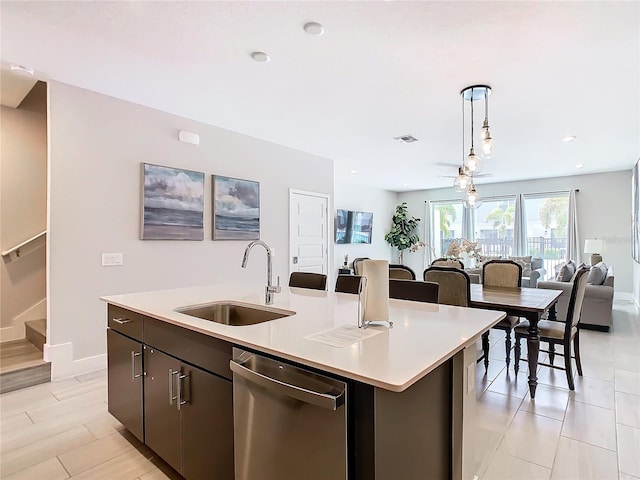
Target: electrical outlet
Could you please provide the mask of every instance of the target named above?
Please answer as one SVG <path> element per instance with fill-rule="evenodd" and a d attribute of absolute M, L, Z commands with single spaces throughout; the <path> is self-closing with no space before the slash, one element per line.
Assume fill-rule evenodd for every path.
<path fill-rule="evenodd" d="M 472 363 L 467 366 L 467 393 L 471 393 L 474 390 L 475 386 L 475 365 L 476 364 Z"/>
<path fill-rule="evenodd" d="M 102 266 L 118 266 L 123 265 L 123 253 L 102 253 Z"/>

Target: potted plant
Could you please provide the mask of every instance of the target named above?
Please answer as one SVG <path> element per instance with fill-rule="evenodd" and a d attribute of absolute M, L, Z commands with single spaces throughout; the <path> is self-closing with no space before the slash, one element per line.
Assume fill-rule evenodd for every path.
<path fill-rule="evenodd" d="M 404 250 L 409 249 L 420 242 L 419 236 L 415 231 L 421 219 L 414 217 L 410 217 L 407 211 L 407 203 L 403 202 L 402 204 L 398 205 L 392 218 L 392 226 L 390 231 L 385 236 L 385 240 L 399 251 L 399 263 L 403 265 L 403 260 Z"/>

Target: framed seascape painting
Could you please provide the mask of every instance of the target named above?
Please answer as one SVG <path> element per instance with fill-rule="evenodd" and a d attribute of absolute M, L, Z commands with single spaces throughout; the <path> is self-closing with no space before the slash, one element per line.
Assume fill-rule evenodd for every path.
<path fill-rule="evenodd" d="M 213 203 L 213 240 L 254 240 L 260 238 L 260 193 L 259 182 L 216 175 L 212 175 Z"/>
<path fill-rule="evenodd" d="M 141 240 L 204 240 L 203 218 L 204 200 L 204 173 L 143 163 L 142 168 L 142 207 Z"/>

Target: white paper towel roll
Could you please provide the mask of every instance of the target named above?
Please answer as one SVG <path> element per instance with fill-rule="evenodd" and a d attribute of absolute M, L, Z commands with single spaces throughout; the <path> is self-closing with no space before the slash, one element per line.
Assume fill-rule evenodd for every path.
<path fill-rule="evenodd" d="M 364 292 L 363 311 L 363 321 L 389 321 L 389 270 L 388 261 L 384 260 L 364 260 L 362 263 L 362 276 L 367 278 Z"/>

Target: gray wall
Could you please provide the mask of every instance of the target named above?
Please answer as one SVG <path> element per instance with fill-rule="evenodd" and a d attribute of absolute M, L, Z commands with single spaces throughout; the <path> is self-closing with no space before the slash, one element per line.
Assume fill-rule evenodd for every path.
<path fill-rule="evenodd" d="M 393 263 L 398 259 L 392 258 L 392 247 L 383 239 L 391 226 L 391 219 L 398 201 L 398 193 L 364 186 L 336 179 L 335 184 L 335 209 L 373 212 L 372 244 L 334 244 L 334 270 L 342 267 L 345 253 L 349 258 L 349 265 L 357 257 L 368 257 L 374 259 L 385 259 Z"/>
<path fill-rule="evenodd" d="M 584 238 L 598 238 L 606 241 L 606 250 L 603 254 L 603 259 L 606 264 L 615 267 L 615 292 L 634 293 L 633 262 L 631 255 L 631 170 L 624 171 L 536 180 L 487 184 L 482 183 L 477 185 L 478 192 L 484 196 L 567 190 L 576 188 L 580 190 L 577 197 L 580 245 L 584 245 Z M 423 218 L 425 210 L 425 201 L 451 199 L 461 197 L 451 188 L 401 193 L 398 201 L 407 201 L 411 214 Z M 422 260 L 414 256 L 407 262 L 411 267 L 421 271 L 424 267 Z"/>
<path fill-rule="evenodd" d="M 46 229 L 46 114 L 2 106 L 0 112 L 0 146 L 0 250 L 5 252 Z M 14 318 L 45 297 L 45 255 L 44 242 L 40 242 L 38 248 L 14 260 L 0 263 L 0 326 L 4 335 L 11 339 L 22 332 L 13 332 L 12 325 Z"/>
<path fill-rule="evenodd" d="M 50 156 L 50 204 L 48 264 L 48 289 L 50 332 L 46 354 L 53 361 L 53 377 L 60 377 L 97 368 L 104 364 L 106 307 L 98 298 L 103 295 L 208 284 L 230 280 L 264 282 L 265 263 L 257 251 L 246 270 L 239 267 L 247 241 L 211 241 L 211 173 L 259 181 L 261 189 L 261 238 L 275 248 L 274 274 L 287 278 L 289 188 L 333 195 L 333 161 L 310 154 L 56 82 L 49 82 Z M 139 241 L 141 190 L 141 161 L 205 172 L 205 241 Z M 123 252 L 124 266 L 101 267 L 102 252 Z M 178 142 L 178 130 L 187 130 L 200 134 L 200 146 Z"/>

